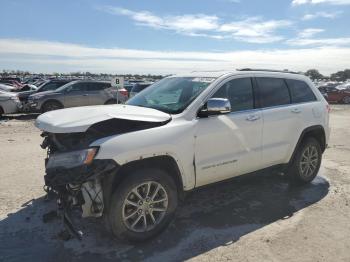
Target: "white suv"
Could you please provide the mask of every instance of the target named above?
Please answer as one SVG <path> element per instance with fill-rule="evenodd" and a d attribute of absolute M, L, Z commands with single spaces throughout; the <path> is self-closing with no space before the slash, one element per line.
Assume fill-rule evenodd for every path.
<path fill-rule="evenodd" d="M 285 173 L 296 183 L 308 183 L 317 175 L 329 135 L 329 105 L 307 77 L 293 73 L 246 69 L 232 72 L 199 72 L 167 77 L 144 90 L 123 105 L 92 106 L 60 110 L 43 114 L 36 120 L 36 126 L 43 131 L 44 141 L 41 147 L 48 148 L 45 181 L 47 189 L 57 194 L 59 206 L 72 232 L 79 236 L 78 231 L 71 225 L 68 211 L 73 206 L 82 206 L 82 216 L 104 217 L 114 236 L 131 241 L 145 240 L 159 233 L 169 224 L 177 207 L 178 201 L 186 192 L 198 187 L 267 168 L 276 168 Z"/>

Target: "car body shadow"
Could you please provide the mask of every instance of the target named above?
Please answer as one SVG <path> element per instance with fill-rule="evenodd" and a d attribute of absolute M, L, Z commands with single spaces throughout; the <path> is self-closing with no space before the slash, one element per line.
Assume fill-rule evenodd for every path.
<path fill-rule="evenodd" d="M 57 238 L 57 234 L 62 227 L 61 221 L 58 220 L 44 225 L 41 219 L 43 214 L 54 207 L 54 201 L 46 202 L 42 198 L 34 200 L 19 211 L 0 221 L 0 259 L 19 261 L 25 259 L 39 261 L 97 261 L 121 260 L 180 261 L 191 258 L 220 246 L 232 244 L 237 241 L 240 237 L 279 220 L 291 218 L 294 213 L 307 207 L 319 201 L 327 195 L 329 188 L 329 182 L 320 175 L 310 184 L 299 187 L 293 187 L 281 176 L 274 174 L 255 174 L 249 176 L 245 176 L 197 190 L 189 195 L 179 208 L 175 219 L 168 229 L 155 239 L 135 245 L 122 243 L 114 239 L 107 233 L 101 223 L 97 223 L 96 219 L 85 219 L 75 218 L 84 233 L 84 239 L 81 241 L 74 239 L 63 241 Z"/>

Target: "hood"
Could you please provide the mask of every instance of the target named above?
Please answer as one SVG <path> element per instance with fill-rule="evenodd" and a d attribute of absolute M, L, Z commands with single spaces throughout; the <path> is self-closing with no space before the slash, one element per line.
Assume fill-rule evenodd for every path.
<path fill-rule="evenodd" d="M 57 92 L 54 90 L 52 91 L 36 92 L 33 94 L 29 96 L 32 97 L 39 97 L 53 95 L 58 94 L 61 92 Z"/>
<path fill-rule="evenodd" d="M 0 90 L 0 100 L 7 100 L 11 98 L 11 97 L 15 97 L 17 96 L 16 93 L 12 93 Z"/>
<path fill-rule="evenodd" d="M 73 133 L 84 132 L 93 124 L 112 119 L 119 119 L 137 121 L 159 123 L 165 122 L 170 120 L 171 116 L 168 114 L 155 109 L 148 108 L 128 105 L 102 105 L 98 106 L 91 106 L 71 108 L 58 110 L 45 113 L 38 117 L 35 123 L 36 127 L 44 131 L 51 133 Z"/>
<path fill-rule="evenodd" d="M 20 98 L 25 97 L 27 97 L 31 95 L 36 93 L 36 90 L 33 90 L 29 91 L 23 91 L 18 93 L 18 95 Z"/>

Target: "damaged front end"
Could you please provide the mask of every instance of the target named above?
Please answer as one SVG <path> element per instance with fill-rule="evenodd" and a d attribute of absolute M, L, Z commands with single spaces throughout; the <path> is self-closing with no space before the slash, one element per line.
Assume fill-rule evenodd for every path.
<path fill-rule="evenodd" d="M 56 134 L 44 132 L 42 134 L 44 140 L 41 146 L 43 149 L 47 149 L 47 158 L 45 159 L 46 175 L 44 176 L 46 193 L 54 193 L 57 197 L 58 211 L 61 215 L 66 226 L 72 235 L 81 238 L 82 234 L 73 224 L 69 214 L 72 209 L 77 208 L 81 209 L 82 213 L 82 217 L 101 217 L 104 209 L 104 199 L 102 181 L 103 177 L 116 172 L 119 166 L 114 160 L 104 159 L 95 159 L 99 149 L 98 147 L 87 147 L 90 142 L 86 137 L 87 133 Z"/>
<path fill-rule="evenodd" d="M 59 111 L 76 113 L 75 117 L 73 113 L 63 121 L 61 114 L 55 111 L 44 114 L 39 117 L 36 122 L 36 126 L 43 131 L 42 136 L 44 140 L 40 147 L 47 150 L 47 156 L 45 160 L 46 173 L 44 178 L 46 192 L 56 194 L 59 210 L 67 227 L 72 234 L 79 238 L 82 237 L 80 233 L 73 225 L 69 216 L 69 211 L 74 208 L 79 208 L 82 212 L 82 217 L 101 217 L 104 212 L 105 206 L 108 201 L 108 197 L 111 191 L 111 183 L 120 166 L 112 159 L 97 159 L 100 147 L 90 147 L 94 142 L 102 138 L 112 137 L 126 133 L 157 127 L 164 125 L 171 120 L 170 116 L 158 112 L 158 116 L 154 117 L 152 109 L 152 116 L 147 115 L 143 116 L 131 115 L 132 119 L 124 119 L 129 115 L 123 115 L 123 110 L 129 109 L 132 113 L 134 108 L 119 107 L 120 116 L 125 118 L 115 118 L 105 112 L 104 115 L 100 116 L 89 108 L 57 110 Z M 92 119 L 82 119 L 81 116 L 88 114 L 96 114 Z M 145 109 L 147 114 L 151 109 Z M 106 108 L 98 108 L 101 110 L 106 110 Z M 157 115 L 157 111 L 153 112 Z"/>

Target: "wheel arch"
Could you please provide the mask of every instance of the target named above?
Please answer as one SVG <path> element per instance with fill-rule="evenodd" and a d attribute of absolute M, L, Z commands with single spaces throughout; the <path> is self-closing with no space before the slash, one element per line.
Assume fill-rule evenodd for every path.
<path fill-rule="evenodd" d="M 46 100 L 46 101 L 42 103 L 40 110 L 43 111 L 45 105 L 51 102 L 54 102 L 60 104 L 63 109 L 64 107 L 64 106 L 62 102 L 56 99 L 50 99 Z"/>
<path fill-rule="evenodd" d="M 319 125 L 313 125 L 315 126 L 311 126 L 304 129 L 301 134 L 295 147 L 292 155 L 290 159 L 290 163 L 293 160 L 298 149 L 301 144 L 306 138 L 311 137 L 315 138 L 320 144 L 322 152 L 324 152 L 327 146 L 326 143 L 326 135 L 323 126 Z"/>
<path fill-rule="evenodd" d="M 183 182 L 180 169 L 176 161 L 172 156 L 166 155 L 156 156 L 132 161 L 120 166 L 116 172 L 110 176 L 106 177 L 103 182 L 104 190 L 104 200 L 108 202 L 112 193 L 116 190 L 119 184 L 125 179 L 127 179 L 127 174 L 137 169 L 150 168 L 157 168 L 161 169 L 165 171 L 173 178 L 177 188 L 179 198 L 183 199 L 184 195 Z"/>

